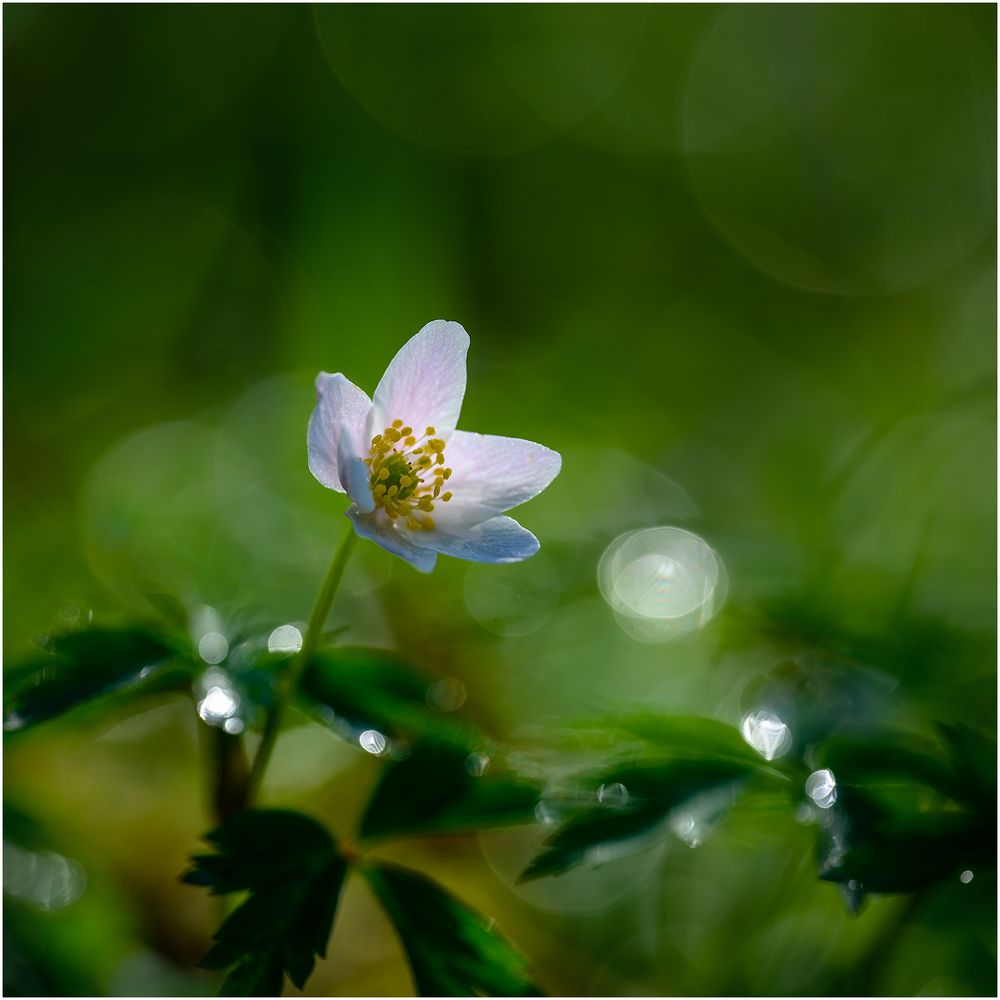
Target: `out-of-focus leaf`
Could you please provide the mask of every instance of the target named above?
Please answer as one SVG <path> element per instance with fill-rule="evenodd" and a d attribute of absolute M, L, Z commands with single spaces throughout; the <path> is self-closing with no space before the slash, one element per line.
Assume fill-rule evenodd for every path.
<path fill-rule="evenodd" d="M 821 878 L 846 885 L 851 891 L 910 892 L 942 879 L 956 878 L 961 871 L 983 865 L 995 867 L 996 830 L 994 810 L 981 811 L 966 800 L 964 783 L 933 745 L 893 733 L 838 738 L 817 750 L 817 761 L 829 767 L 836 779 L 837 799 L 820 817 L 819 858 Z"/>
<path fill-rule="evenodd" d="M 967 813 L 934 812 L 923 815 L 917 812 L 897 815 L 871 797 L 855 790 L 846 790 L 836 808 L 837 813 L 829 817 L 821 838 L 820 879 L 844 884 L 853 891 L 878 892 L 911 892 L 941 879 L 956 878 L 962 870 L 985 864 L 995 866 L 996 834 Z"/>
<path fill-rule="evenodd" d="M 687 759 L 705 758 L 743 762 L 750 766 L 760 765 L 760 759 L 745 742 L 735 727 L 715 719 L 691 716 L 666 716 L 649 713 L 636 713 L 617 717 L 602 724 L 614 730 L 632 735 L 651 744 L 657 752 Z"/>
<path fill-rule="evenodd" d="M 494 762 L 480 749 L 447 741 L 427 740 L 416 745 L 407 759 L 388 764 L 363 817 L 360 832 L 363 837 L 383 836 L 387 834 L 424 834 L 488 828 L 532 820 L 541 792 L 539 785 Z"/>
<path fill-rule="evenodd" d="M 530 977 L 527 961 L 493 926 L 493 922 L 476 913 L 426 877 L 399 867 L 381 864 L 364 867 L 363 873 L 395 925 L 408 959 L 417 991 L 421 996 L 540 996 Z"/>
<path fill-rule="evenodd" d="M 137 582 L 146 600 L 169 625 L 183 633 L 188 629 L 189 615 L 187 610 L 179 599 L 172 594 L 164 591 L 152 582 Z"/>
<path fill-rule="evenodd" d="M 339 722 L 352 730 L 374 729 L 390 736 L 417 736 L 428 732 L 451 733 L 460 727 L 455 721 L 431 711 L 426 702 L 429 681 L 389 651 L 354 647 L 343 647 L 321 651 L 315 655 L 303 678 L 302 693 L 320 717 L 336 729 Z"/>
<path fill-rule="evenodd" d="M 815 754 L 815 765 L 831 769 L 839 782 L 856 785 L 871 784 L 891 780 L 908 782 L 912 786 L 925 785 L 948 797 L 954 797 L 958 787 L 958 777 L 933 742 L 903 733 L 888 732 L 841 733 L 820 745 Z"/>
<path fill-rule="evenodd" d="M 231 970 L 223 986 L 223 995 L 280 995 L 284 973 L 301 990 L 312 972 L 317 954 L 323 957 L 332 927 L 347 866 L 327 831 L 315 821 L 296 812 L 277 810 L 255 810 L 238 813 L 204 838 L 217 847 L 217 853 L 192 857 L 193 867 L 180 878 L 187 884 L 207 886 L 214 895 L 249 890 L 249 898 L 230 915 L 215 934 L 215 943 L 200 964 L 205 968 Z"/>
<path fill-rule="evenodd" d="M 942 724 L 938 728 L 947 747 L 958 778 L 957 793 L 967 802 L 981 808 L 992 814 L 996 813 L 997 784 L 997 745 L 996 740 L 964 724 Z"/>
<path fill-rule="evenodd" d="M 17 731 L 55 717 L 83 703 L 104 695 L 125 694 L 185 688 L 193 669 L 162 637 L 141 627 L 120 628 L 97 628 L 63 634 L 50 640 L 41 656 L 15 667 L 5 675 L 5 731 Z"/>
<path fill-rule="evenodd" d="M 518 881 L 524 881 L 564 872 L 598 853 L 619 850 L 629 841 L 643 839 L 657 833 L 670 812 L 698 795 L 729 786 L 738 787 L 754 773 L 755 763 L 730 760 L 675 760 L 643 762 L 604 773 L 587 782 L 595 792 L 602 787 L 621 786 L 613 801 L 600 802 L 572 816 L 546 842 L 546 848 L 526 868 Z"/>

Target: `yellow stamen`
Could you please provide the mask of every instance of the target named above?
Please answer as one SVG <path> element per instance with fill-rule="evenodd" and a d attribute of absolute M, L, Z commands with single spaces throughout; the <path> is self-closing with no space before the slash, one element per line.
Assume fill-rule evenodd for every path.
<path fill-rule="evenodd" d="M 443 483 L 451 474 L 451 469 L 444 466 L 445 440 L 433 436 L 437 431 L 429 425 L 420 439 L 415 436 L 413 428 L 397 418 L 379 434 L 373 435 L 368 457 L 364 459 L 369 470 L 370 482 L 376 509 L 381 508 L 392 522 L 401 518 L 410 530 L 434 531 L 435 521 L 426 514 L 434 510 L 434 503 L 441 493 Z M 449 491 L 442 499 L 450 500 L 452 495 Z"/>

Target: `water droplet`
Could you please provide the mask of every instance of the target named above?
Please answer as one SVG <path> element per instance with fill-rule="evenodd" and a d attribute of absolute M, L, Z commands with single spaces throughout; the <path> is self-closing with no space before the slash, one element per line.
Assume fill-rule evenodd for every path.
<path fill-rule="evenodd" d="M 703 829 L 694 816 L 687 812 L 682 812 L 671 817 L 669 825 L 672 832 L 684 843 L 689 847 L 696 848 L 701 845 L 703 837 Z"/>
<path fill-rule="evenodd" d="M 485 774 L 490 764 L 490 759 L 488 755 L 480 752 L 473 752 L 468 755 L 465 762 L 465 769 L 470 776 L 479 777 Z"/>
<path fill-rule="evenodd" d="M 380 732 L 376 730 L 366 730 L 362 732 L 358 738 L 359 745 L 367 752 L 373 755 L 377 756 L 381 755 L 385 752 L 387 745 L 386 737 Z"/>
<path fill-rule="evenodd" d="M 971 882 L 974 877 L 974 873 L 970 870 L 965 870 L 959 875 L 960 880 L 963 884 L 967 884 Z"/>
<path fill-rule="evenodd" d="M 828 769 L 821 769 L 810 774 L 805 783 L 805 790 L 810 799 L 821 809 L 829 809 L 836 803 L 838 794 L 834 773 Z"/>
<path fill-rule="evenodd" d="M 197 712 L 204 721 L 211 725 L 220 725 L 233 716 L 238 708 L 240 700 L 235 691 L 230 688 L 216 687 L 209 688 L 205 695 L 197 704 Z"/>
<path fill-rule="evenodd" d="M 628 804 L 629 798 L 629 793 L 625 785 L 621 783 L 616 782 L 601 785 L 597 793 L 597 798 L 600 803 L 607 806 L 615 808 L 621 808 Z"/>
<path fill-rule="evenodd" d="M 766 760 L 770 761 L 782 756 L 792 747 L 792 735 L 790 730 L 781 719 L 771 712 L 762 710 L 749 713 L 741 722 L 741 732 L 746 742 Z"/>
<path fill-rule="evenodd" d="M 558 822 L 558 814 L 549 806 L 540 800 L 535 807 L 534 814 L 537 822 L 543 825 L 550 826 Z"/>
<path fill-rule="evenodd" d="M 24 718 L 19 713 L 12 711 L 5 717 L 3 725 L 3 730 L 9 732 L 17 731 L 24 727 L 26 723 Z"/>
<path fill-rule="evenodd" d="M 267 645 L 270 653 L 292 653 L 300 650 L 303 642 L 303 637 L 301 631 L 295 625 L 287 624 L 275 628 L 269 636 Z"/>

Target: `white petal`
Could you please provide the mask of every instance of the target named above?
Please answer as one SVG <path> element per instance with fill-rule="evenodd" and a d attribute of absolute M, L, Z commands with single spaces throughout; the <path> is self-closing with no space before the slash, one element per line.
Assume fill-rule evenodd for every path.
<path fill-rule="evenodd" d="M 373 403 L 364 392 L 340 373 L 332 374 L 322 372 L 316 377 L 317 403 L 310 418 L 308 432 L 308 463 L 310 471 L 322 485 L 340 492 L 347 492 L 340 476 L 338 453 L 341 425 L 346 424 L 355 431 L 359 441 L 364 434 L 367 417 Z"/>
<path fill-rule="evenodd" d="M 373 541 L 391 553 L 400 557 L 411 563 L 419 572 L 428 573 L 432 571 L 436 562 L 436 554 L 433 550 L 415 547 L 405 535 L 398 531 L 381 510 L 375 514 L 364 514 L 355 504 L 348 508 L 347 515 L 351 520 L 357 535 Z"/>
<path fill-rule="evenodd" d="M 427 426 L 433 426 L 437 436 L 445 438 L 453 431 L 457 423 L 466 387 L 466 358 L 470 337 L 459 323 L 437 320 L 426 325 L 400 349 L 389 365 L 375 392 L 370 434 L 379 433 L 397 419 L 414 428 L 416 434 L 421 435 Z"/>
<path fill-rule="evenodd" d="M 551 449 L 527 440 L 459 431 L 455 431 L 448 441 L 445 450 L 446 465 L 454 471 L 444 487 L 454 495 L 449 504 L 435 504 L 435 513 L 449 521 L 461 517 L 462 509 L 468 507 L 499 513 L 513 508 L 537 495 L 549 485 L 561 469 L 561 456 Z"/>
<path fill-rule="evenodd" d="M 342 424 L 338 444 L 338 467 L 344 489 L 361 512 L 367 514 L 375 510 L 375 504 L 370 485 L 370 471 L 362 459 L 359 439 L 353 429 L 346 424 Z"/>
<path fill-rule="evenodd" d="M 505 516 L 497 516 L 461 531 L 450 532 L 439 530 L 428 532 L 408 532 L 414 544 L 433 550 L 441 554 L 481 563 L 507 563 L 520 561 L 534 555 L 540 548 L 537 538 L 513 519 Z"/>

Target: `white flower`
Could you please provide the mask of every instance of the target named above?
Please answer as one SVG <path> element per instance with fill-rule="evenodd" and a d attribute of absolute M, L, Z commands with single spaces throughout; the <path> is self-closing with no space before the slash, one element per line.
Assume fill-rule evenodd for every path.
<path fill-rule="evenodd" d="M 353 502 L 347 511 L 357 533 L 412 563 L 420 572 L 431 572 L 439 553 L 478 562 L 503 563 L 520 561 L 536 553 L 540 545 L 533 534 L 502 513 L 536 496 L 554 479 L 561 467 L 561 455 L 532 441 L 455 430 L 466 387 L 466 357 L 470 339 L 461 324 L 439 320 L 428 324 L 399 350 L 377 386 L 373 400 L 342 374 L 319 373 L 316 381 L 318 401 L 310 419 L 308 435 L 309 469 L 322 485 L 347 494 Z"/>

